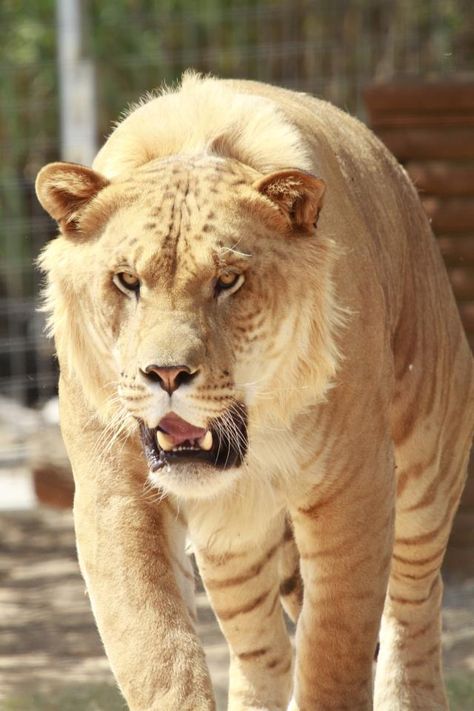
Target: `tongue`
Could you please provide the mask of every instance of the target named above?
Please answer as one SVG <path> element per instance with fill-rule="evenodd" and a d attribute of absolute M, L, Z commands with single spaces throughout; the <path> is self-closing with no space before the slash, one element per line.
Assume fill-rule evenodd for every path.
<path fill-rule="evenodd" d="M 158 426 L 162 430 L 172 439 L 174 446 L 176 446 L 188 440 L 198 439 L 204 436 L 207 430 L 205 429 L 197 427 L 189 423 L 182 419 L 174 413 L 170 412 L 160 421 Z"/>

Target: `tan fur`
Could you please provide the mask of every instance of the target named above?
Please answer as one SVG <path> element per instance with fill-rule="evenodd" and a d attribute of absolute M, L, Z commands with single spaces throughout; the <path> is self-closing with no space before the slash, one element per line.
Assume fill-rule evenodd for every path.
<path fill-rule="evenodd" d="M 116 678 L 132 711 L 210 710 L 214 703 L 204 657 L 193 628 L 192 574 L 184 554 L 184 535 L 190 535 L 207 590 L 231 650 L 229 710 L 248 709 L 422 711 L 448 709 L 440 670 L 440 566 L 464 480 L 473 422 L 473 364 L 438 251 L 416 195 L 402 170 L 370 132 L 334 107 L 307 96 L 256 83 L 223 81 L 186 75 L 181 86 L 142 103 L 115 129 L 89 170 L 56 163 L 41 170 L 36 184 L 40 201 L 62 225 L 62 235 L 47 246 L 40 261 L 47 276 L 45 302 L 60 361 L 62 429 L 76 478 L 75 518 L 80 561 L 101 635 Z M 243 465 L 224 470 L 187 465 L 171 466 L 149 476 L 138 436 L 138 418 L 153 428 L 170 409 L 195 426 L 205 427 L 237 400 L 247 405 L 249 446 Z M 186 365 L 199 376 L 170 396 L 140 374 L 149 363 Z M 236 293 L 214 298 L 214 280 L 229 268 L 246 276 Z M 120 269 L 140 277 L 140 299 L 121 293 L 111 280 Z M 281 603 L 298 622 L 294 661 L 283 620 Z M 380 626 L 381 646 L 373 692 L 372 661 Z"/>

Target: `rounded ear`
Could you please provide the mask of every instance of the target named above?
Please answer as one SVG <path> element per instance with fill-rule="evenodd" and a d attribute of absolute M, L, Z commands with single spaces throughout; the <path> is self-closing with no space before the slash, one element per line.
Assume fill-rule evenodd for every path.
<path fill-rule="evenodd" d="M 106 178 L 91 169 L 78 164 L 60 162 L 56 162 L 47 165 L 40 170 L 36 180 L 36 192 L 38 199 L 42 206 L 58 223 L 63 233 L 70 235 L 78 232 L 78 219 L 81 211 L 109 182 Z"/>
<path fill-rule="evenodd" d="M 304 171 L 295 169 L 286 169 L 263 176 L 252 185 L 260 194 L 272 201 L 286 219 L 287 223 L 292 230 L 310 233 L 314 231 L 323 202 L 326 187 L 324 181 Z"/>

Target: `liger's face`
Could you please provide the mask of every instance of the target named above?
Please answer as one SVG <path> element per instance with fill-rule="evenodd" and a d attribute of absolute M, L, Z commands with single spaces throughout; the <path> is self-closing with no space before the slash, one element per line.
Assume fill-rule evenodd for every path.
<path fill-rule="evenodd" d="M 147 463 L 156 481 L 174 491 L 198 494 L 227 482 L 244 462 L 248 446 L 248 416 L 278 365 L 282 340 L 290 336 L 296 314 L 287 308 L 287 277 L 292 268 L 285 243 L 277 241 L 262 221 L 256 221 L 244 204 L 252 187 L 253 173 L 218 159 L 199 161 L 168 161 L 149 164 L 123 186 L 122 206 L 111 217 L 101 237 L 98 264 L 108 313 L 103 315 L 113 333 L 119 375 L 117 392 L 126 410 L 138 420 Z"/>
<path fill-rule="evenodd" d="M 260 413 L 270 414 L 276 394 L 291 394 L 307 386 L 302 380 L 315 369 L 306 356 L 324 336 L 325 302 L 318 306 L 318 285 L 307 280 L 307 273 L 327 279 L 327 246 L 313 237 L 325 185 L 315 177 L 290 168 L 264 177 L 235 160 L 208 155 L 157 160 L 111 182 L 90 169 L 70 164 L 52 164 L 41 171 L 36 186 L 43 204 L 60 224 L 64 236 L 48 254 L 50 278 L 66 305 L 69 333 L 67 362 L 74 363 L 74 348 L 81 348 L 81 378 L 86 382 L 93 376 L 96 390 L 112 390 L 114 400 L 139 424 L 144 454 L 154 481 L 163 489 L 185 496 L 208 496 L 238 476 L 250 452 Z M 323 326 L 315 325 L 315 313 L 321 314 Z"/>

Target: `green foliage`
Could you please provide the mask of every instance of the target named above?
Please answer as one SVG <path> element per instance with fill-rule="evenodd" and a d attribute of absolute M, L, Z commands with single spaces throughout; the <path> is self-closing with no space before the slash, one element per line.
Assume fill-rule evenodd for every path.
<path fill-rule="evenodd" d="M 4 700 L 2 704 L 3 711 L 126 711 L 126 705 L 120 693 L 115 685 L 103 684 L 93 685 L 83 684 L 85 685 L 69 686 L 46 693 L 29 693 L 12 696 Z"/>
<path fill-rule="evenodd" d="M 0 229 L 0 262 L 5 268 L 0 275 L 0 288 L 10 294 L 30 293 L 33 287 L 31 276 L 32 242 L 29 238 L 33 178 L 40 166 L 57 154 L 56 136 L 58 131 L 55 47 L 54 0 L 43 0 L 36 2 L 16 2 L 12 0 L 4 0 L 0 5 L 0 64 L 2 71 L 0 86 L 0 142 L 2 159 L 0 163 L 0 211 L 2 218 Z"/>
<path fill-rule="evenodd" d="M 3 701 L 2 711 L 126 711 L 126 705 L 117 688 L 109 684 L 89 685 L 85 684 L 80 686 L 69 686 L 59 690 L 46 693 L 34 693 L 11 696 Z M 447 685 L 451 711 L 471 711 L 474 705 L 474 674 L 467 672 L 453 672 L 447 676 Z"/>
<path fill-rule="evenodd" d="M 463 672 L 449 673 L 446 680 L 451 711 L 471 711 L 474 707 L 474 673 L 466 671 Z"/>

